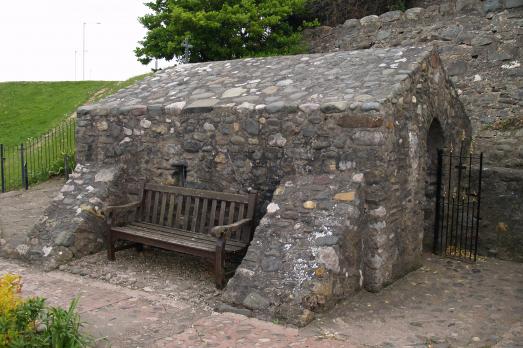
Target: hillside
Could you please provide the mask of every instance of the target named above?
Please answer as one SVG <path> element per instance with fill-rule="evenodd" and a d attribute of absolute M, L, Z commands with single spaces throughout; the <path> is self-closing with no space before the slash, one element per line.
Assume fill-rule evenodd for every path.
<path fill-rule="evenodd" d="M 143 76 L 139 76 L 126 81 L 89 81 L 67 82 L 12 82 L 0 83 L 0 143 L 8 145 L 15 145 L 30 137 L 37 137 L 56 125 L 66 117 L 75 111 L 77 107 L 87 102 L 103 97 L 129 85 Z"/>

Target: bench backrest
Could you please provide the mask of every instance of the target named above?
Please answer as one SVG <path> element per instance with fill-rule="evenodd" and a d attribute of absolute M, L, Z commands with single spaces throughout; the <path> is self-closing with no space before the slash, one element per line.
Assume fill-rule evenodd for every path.
<path fill-rule="evenodd" d="M 246 218 L 254 219 L 254 215 L 257 195 L 253 193 L 247 194 L 232 194 L 181 187 L 152 184 L 145 184 L 142 198 L 142 202 L 136 218 L 140 221 L 193 232 L 207 234 L 211 227 L 230 224 Z M 251 225 L 230 238 L 230 239 L 245 242 L 250 242 L 254 228 L 254 220 Z"/>

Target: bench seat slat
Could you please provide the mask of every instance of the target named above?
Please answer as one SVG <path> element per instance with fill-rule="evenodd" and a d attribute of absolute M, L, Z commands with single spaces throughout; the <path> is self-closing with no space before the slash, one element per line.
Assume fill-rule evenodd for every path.
<path fill-rule="evenodd" d="M 199 239 L 182 234 L 178 234 L 176 230 L 168 232 L 157 230 L 146 229 L 131 225 L 120 227 L 114 227 L 113 231 L 141 237 L 173 244 L 181 245 L 195 249 L 203 250 L 211 252 L 215 251 L 216 244 L 215 240 Z M 226 252 L 236 252 L 241 250 L 244 248 L 231 244 L 226 244 Z"/>
<path fill-rule="evenodd" d="M 133 227 L 140 228 L 146 230 L 154 230 L 161 231 L 167 233 L 173 233 L 186 236 L 192 238 L 196 238 L 194 239 L 201 240 L 210 241 L 214 246 L 216 243 L 216 238 L 213 236 L 205 234 L 187 232 L 179 229 L 164 227 L 148 223 L 142 223 L 139 222 L 126 225 L 126 227 L 132 226 Z M 239 241 L 233 240 L 227 240 L 226 244 L 228 244 L 243 248 L 243 247 L 247 247 L 247 243 Z"/>

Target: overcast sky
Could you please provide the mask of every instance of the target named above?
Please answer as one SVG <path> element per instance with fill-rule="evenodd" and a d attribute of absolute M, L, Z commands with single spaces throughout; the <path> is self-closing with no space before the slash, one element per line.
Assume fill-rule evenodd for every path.
<path fill-rule="evenodd" d="M 75 80 L 75 50 L 76 52 L 76 80 L 82 80 L 82 34 L 83 23 L 87 22 L 86 31 L 85 78 L 91 80 L 121 80 L 150 71 L 151 66 L 147 67 L 138 62 L 133 52 L 139 40 L 143 38 L 146 31 L 136 19 L 149 11 L 143 4 L 144 0 L 0 0 L 0 81 L 52 81 Z M 160 62 L 160 67 L 172 64 Z"/>

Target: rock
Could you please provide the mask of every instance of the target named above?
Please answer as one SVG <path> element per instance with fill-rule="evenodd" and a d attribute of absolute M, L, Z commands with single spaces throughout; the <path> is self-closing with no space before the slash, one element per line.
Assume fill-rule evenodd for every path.
<path fill-rule="evenodd" d="M 381 27 L 381 23 L 380 18 L 376 15 L 369 15 L 371 16 L 367 16 L 360 19 L 360 23 L 362 27 L 363 30 L 372 32 L 376 31 Z"/>
<path fill-rule="evenodd" d="M 278 205 L 278 204 L 271 202 L 267 207 L 267 213 L 270 214 L 274 213 L 280 209 Z"/>
<path fill-rule="evenodd" d="M 400 20 L 402 15 L 402 11 L 396 10 L 398 11 L 391 11 L 381 14 L 379 17 L 382 22 L 392 22 Z"/>
<path fill-rule="evenodd" d="M 152 122 L 146 119 L 142 119 L 140 122 L 140 126 L 143 128 L 150 128 L 152 123 L 150 123 Z"/>
<path fill-rule="evenodd" d="M 113 180 L 116 174 L 116 168 L 112 167 L 110 168 L 105 168 L 96 173 L 94 182 L 109 182 Z"/>
<path fill-rule="evenodd" d="M 243 308 L 239 308 L 222 303 L 221 303 L 217 306 L 216 310 L 217 312 L 224 313 L 228 312 L 242 315 L 247 317 L 251 317 L 252 315 L 252 311 L 248 309 Z"/>
<path fill-rule="evenodd" d="M 327 113 L 328 114 L 333 113 L 337 113 L 345 111 L 348 107 L 348 102 L 342 101 L 338 101 L 340 102 L 330 102 L 321 104 L 320 108 L 323 113 Z"/>
<path fill-rule="evenodd" d="M 339 258 L 334 248 L 332 247 L 321 247 L 320 249 L 319 247 L 318 258 L 319 262 L 323 263 L 327 269 L 331 270 L 335 272 L 339 272 L 340 271 L 339 262 Z"/>
<path fill-rule="evenodd" d="M 262 92 L 269 95 L 273 94 L 277 92 L 279 88 L 276 86 L 271 86 L 269 87 L 268 87 L 262 90 Z"/>
<path fill-rule="evenodd" d="M 205 122 L 203 127 L 204 129 L 205 130 L 209 132 L 213 132 L 215 131 L 215 127 L 211 123 Z"/>
<path fill-rule="evenodd" d="M 344 192 L 338 193 L 334 196 L 334 200 L 341 201 L 353 201 L 355 197 L 355 192 L 353 191 L 349 192 Z"/>
<path fill-rule="evenodd" d="M 249 118 L 247 118 L 243 123 L 243 127 L 248 134 L 253 135 L 258 135 L 259 133 L 259 125 L 257 121 L 256 123 L 256 120 Z"/>
<path fill-rule="evenodd" d="M 357 19 L 349 19 L 345 21 L 343 25 L 345 28 L 349 28 L 349 29 L 353 28 L 357 28 L 360 27 L 360 21 Z"/>
<path fill-rule="evenodd" d="M 306 113 L 310 113 L 320 109 L 320 105 L 315 103 L 305 103 L 307 104 L 303 104 L 299 105 L 299 109 L 304 112 Z"/>
<path fill-rule="evenodd" d="M 202 147 L 202 144 L 198 141 L 190 139 L 185 141 L 184 140 L 182 147 L 184 150 L 190 153 L 195 153 L 199 151 Z"/>
<path fill-rule="evenodd" d="M 276 134 L 270 136 L 268 142 L 270 146 L 284 147 L 287 142 L 287 141 L 280 133 L 276 133 Z"/>
<path fill-rule="evenodd" d="M 460 61 L 454 61 L 447 65 L 447 73 L 451 76 L 462 75 L 466 73 L 468 68 L 467 64 L 463 61 L 459 60 Z"/>
<path fill-rule="evenodd" d="M 380 111 L 381 107 L 381 105 L 377 102 L 364 102 L 361 107 L 361 110 L 365 112 L 372 111 Z"/>
<path fill-rule="evenodd" d="M 492 43 L 492 39 L 486 36 L 476 36 L 471 40 L 471 44 L 474 46 L 484 46 L 488 45 Z"/>
<path fill-rule="evenodd" d="M 198 100 L 189 105 L 184 108 L 185 111 L 193 113 L 202 112 L 208 112 L 212 111 L 213 107 L 220 101 L 216 99 L 201 99 L 203 100 Z"/>
<path fill-rule="evenodd" d="M 278 82 L 277 82 L 276 86 L 281 87 L 288 86 L 292 84 L 293 84 L 293 80 L 289 79 L 284 79 L 286 80 L 282 80 Z"/>
<path fill-rule="evenodd" d="M 358 131 L 353 137 L 353 139 L 354 143 L 358 145 L 373 146 L 382 145 L 384 142 L 384 138 L 382 133 L 380 132 L 366 131 Z"/>
<path fill-rule="evenodd" d="M 411 8 L 405 11 L 405 15 L 408 20 L 417 20 L 422 17 L 421 16 L 424 10 L 423 8 Z"/>
<path fill-rule="evenodd" d="M 391 35 L 391 31 L 389 30 L 381 30 L 377 32 L 376 39 L 380 41 L 387 39 Z"/>
<path fill-rule="evenodd" d="M 484 3 L 483 8 L 485 12 L 492 12 L 500 10 L 502 7 L 500 0 L 486 0 Z"/>
<path fill-rule="evenodd" d="M 269 113 L 275 113 L 284 111 L 288 112 L 292 112 L 296 110 L 298 108 L 297 104 L 290 103 L 286 103 L 281 101 L 276 101 L 278 102 L 271 103 L 267 105 L 266 104 L 265 110 Z"/>
<path fill-rule="evenodd" d="M 100 131 L 104 131 L 108 129 L 109 127 L 107 122 L 105 121 L 101 121 L 96 124 L 97 129 Z"/>
<path fill-rule="evenodd" d="M 520 7 L 523 7 L 523 0 L 505 0 L 505 8 L 508 9 Z"/>
<path fill-rule="evenodd" d="M 177 102 L 170 104 L 165 107 L 165 110 L 170 114 L 180 114 L 181 112 L 184 108 L 186 104 L 185 100 L 181 102 Z"/>
<path fill-rule="evenodd" d="M 270 304 L 270 300 L 256 292 L 250 292 L 246 297 L 243 302 L 244 306 L 250 309 L 257 310 L 267 308 Z"/>
<path fill-rule="evenodd" d="M 231 137 L 230 142 L 235 145 L 240 145 L 245 144 L 246 141 L 245 138 L 242 137 L 237 135 L 233 135 L 235 136 Z"/>
<path fill-rule="evenodd" d="M 237 88 L 232 88 L 227 90 L 222 94 L 221 98 L 230 98 L 239 96 L 246 92 L 247 92 L 247 90 L 243 88 L 239 87 Z"/>
<path fill-rule="evenodd" d="M 303 203 L 303 207 L 306 209 L 315 209 L 317 207 L 317 203 L 314 201 L 307 201 Z"/>
<path fill-rule="evenodd" d="M 261 266 L 264 271 L 269 272 L 275 272 L 279 270 L 282 264 L 280 259 L 279 259 L 275 257 L 264 257 L 261 262 Z"/>

